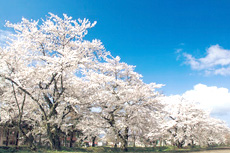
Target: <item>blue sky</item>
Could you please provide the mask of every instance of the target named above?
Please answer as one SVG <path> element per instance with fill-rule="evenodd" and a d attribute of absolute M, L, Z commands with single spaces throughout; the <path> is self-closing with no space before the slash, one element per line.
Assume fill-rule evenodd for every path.
<path fill-rule="evenodd" d="M 131 65 L 136 65 L 136 71 L 144 75 L 143 80 L 147 83 L 153 82 L 165 84 L 167 85 L 161 89 L 164 94 L 169 95 L 182 94 L 187 91 L 194 90 L 194 86 L 198 84 L 202 84 L 208 87 L 213 87 L 230 89 L 230 78 L 228 74 L 216 73 L 215 69 L 224 67 L 222 62 L 218 64 L 210 67 L 210 62 L 215 62 L 216 57 L 210 61 L 207 67 L 207 62 L 203 62 L 202 57 L 205 61 L 210 60 L 208 51 L 212 46 L 219 45 L 216 49 L 222 51 L 226 50 L 226 56 L 230 50 L 230 22 L 229 18 L 230 14 L 229 8 L 230 4 L 230 0 L 145 0 L 141 1 L 135 0 L 65 0 L 35 0 L 31 1 L 25 0 L 0 0 L 0 30 L 9 30 L 4 27 L 5 20 L 15 23 L 20 21 L 22 17 L 29 19 L 39 19 L 44 18 L 50 12 L 62 16 L 63 12 L 75 19 L 82 18 L 86 18 L 93 22 L 97 20 L 97 25 L 89 31 L 87 39 L 100 39 L 108 50 L 115 56 L 120 56 L 123 61 Z M 193 60 L 185 56 L 184 53 L 192 56 Z M 198 63 L 197 67 L 191 64 L 195 62 Z M 223 62 L 222 56 L 218 58 Z M 228 68 L 228 63 L 224 66 Z M 210 53 L 210 56 L 215 55 Z"/>

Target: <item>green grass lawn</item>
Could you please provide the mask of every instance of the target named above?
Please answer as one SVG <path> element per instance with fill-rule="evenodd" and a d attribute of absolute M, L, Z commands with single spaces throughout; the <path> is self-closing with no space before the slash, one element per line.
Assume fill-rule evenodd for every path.
<path fill-rule="evenodd" d="M 21 147 L 18 149 L 17 149 L 14 147 L 0 147 L 0 153 L 14 153 L 12 152 L 21 153 L 32 153 L 30 152 L 39 153 L 84 153 L 88 152 L 97 153 L 123 153 L 123 151 L 121 151 L 118 147 L 117 149 L 108 147 L 97 147 L 79 148 L 62 148 L 62 150 L 60 151 L 55 151 L 47 149 L 41 148 L 40 148 L 36 151 L 32 151 L 25 147 Z M 149 153 L 157 153 L 162 152 L 166 153 L 181 152 L 189 152 L 194 151 L 194 152 L 206 150 L 215 149 L 225 149 L 222 147 L 204 148 L 196 147 L 192 148 L 186 147 L 188 148 L 178 149 L 171 146 L 165 146 L 163 147 L 154 147 L 156 148 L 150 147 L 129 147 L 128 150 L 129 153 L 144 153 L 142 152 Z"/>

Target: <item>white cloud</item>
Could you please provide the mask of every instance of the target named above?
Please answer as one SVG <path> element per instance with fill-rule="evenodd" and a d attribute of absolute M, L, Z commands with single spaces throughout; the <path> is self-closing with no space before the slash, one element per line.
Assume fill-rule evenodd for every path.
<path fill-rule="evenodd" d="M 198 59 L 194 57 L 190 54 L 185 53 L 183 54 L 186 59 L 186 63 L 190 65 L 192 69 L 197 70 L 204 70 L 206 74 L 225 75 L 230 75 L 230 71 L 229 73 L 230 67 L 230 50 L 224 49 L 218 45 L 213 45 L 206 50 L 207 54 L 206 56 L 202 58 L 198 58 Z"/>
<path fill-rule="evenodd" d="M 194 89 L 187 91 L 181 96 L 191 101 L 200 103 L 201 106 L 207 110 L 209 110 L 214 114 L 224 114 L 230 112 L 230 93 L 228 89 L 226 88 L 219 88 L 215 86 L 210 86 L 210 87 L 203 84 L 198 84 L 194 86 Z"/>
<path fill-rule="evenodd" d="M 199 104 L 199 106 L 205 110 L 210 111 L 211 115 L 217 118 L 224 120 L 230 125 L 230 117 L 229 119 L 230 113 L 230 91 L 226 88 L 222 88 L 224 87 L 219 88 L 215 86 L 209 86 L 202 84 L 196 84 L 193 89 L 187 91 L 181 95 L 172 95 L 165 98 L 166 102 L 175 103 L 179 102 L 182 98 L 186 100 L 185 101 L 191 102 Z"/>

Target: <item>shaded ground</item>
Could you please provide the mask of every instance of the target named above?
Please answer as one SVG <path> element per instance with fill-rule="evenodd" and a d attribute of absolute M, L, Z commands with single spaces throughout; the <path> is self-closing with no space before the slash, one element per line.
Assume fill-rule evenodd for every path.
<path fill-rule="evenodd" d="M 193 148 L 188 148 L 178 149 L 171 146 L 165 146 L 163 147 L 154 147 L 156 148 L 149 147 L 141 148 L 143 147 L 138 147 L 132 148 L 134 147 L 129 147 L 129 152 L 127 153 L 230 153 L 230 147 L 226 146 L 225 147 L 221 147 L 201 148 L 197 147 Z M 88 152 L 95 153 L 124 153 L 124 152 L 117 148 L 118 149 L 107 147 L 98 147 L 78 148 L 65 148 L 63 147 L 61 151 L 55 151 L 44 148 L 40 148 L 36 151 L 32 153 L 84 153 Z M 27 147 L 21 147 L 18 149 L 17 149 L 14 147 L 0 147 L 0 153 L 31 153 L 31 149 L 30 151 Z"/>

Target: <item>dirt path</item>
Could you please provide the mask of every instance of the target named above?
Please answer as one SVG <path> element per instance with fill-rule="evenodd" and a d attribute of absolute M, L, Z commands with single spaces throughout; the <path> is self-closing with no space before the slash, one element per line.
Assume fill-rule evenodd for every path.
<path fill-rule="evenodd" d="M 197 152 L 198 153 L 230 153 L 230 150 L 211 150 L 207 151 Z M 193 151 L 192 153 L 194 153 Z"/>

